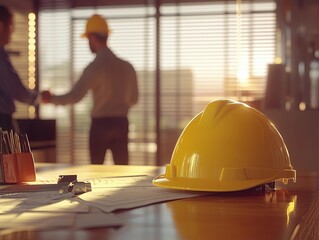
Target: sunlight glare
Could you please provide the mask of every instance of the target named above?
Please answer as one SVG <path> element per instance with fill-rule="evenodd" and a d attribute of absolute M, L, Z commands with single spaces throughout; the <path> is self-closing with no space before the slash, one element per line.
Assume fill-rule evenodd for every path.
<path fill-rule="evenodd" d="M 240 88 L 243 90 L 247 90 L 247 89 L 249 86 L 249 80 L 248 82 L 249 77 L 248 70 L 247 59 L 246 57 L 242 57 L 239 63 L 239 65 L 237 73 L 237 78 L 239 82 Z"/>

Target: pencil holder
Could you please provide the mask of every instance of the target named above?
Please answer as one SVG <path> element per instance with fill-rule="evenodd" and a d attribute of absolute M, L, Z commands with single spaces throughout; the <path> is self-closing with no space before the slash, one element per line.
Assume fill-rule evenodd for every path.
<path fill-rule="evenodd" d="M 4 180 L 5 183 L 17 183 L 19 179 L 18 172 L 17 159 L 16 154 L 3 154 L 2 157 L 3 170 Z"/>
<path fill-rule="evenodd" d="M 31 152 L 27 152 L 25 153 L 3 154 L 2 157 L 3 172 L 4 178 L 4 182 L 7 183 L 14 183 L 27 182 L 34 181 L 36 180 L 36 176 L 33 156 Z"/>
<path fill-rule="evenodd" d="M 35 169 L 34 160 L 32 152 L 28 152 L 26 153 L 17 153 L 16 156 L 17 154 L 18 169 L 20 182 L 28 182 L 35 181 L 36 179 L 36 174 Z"/>

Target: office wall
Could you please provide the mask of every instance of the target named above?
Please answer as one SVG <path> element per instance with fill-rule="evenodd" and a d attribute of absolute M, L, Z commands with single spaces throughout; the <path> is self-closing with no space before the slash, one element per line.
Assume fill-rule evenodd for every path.
<path fill-rule="evenodd" d="M 266 115 L 275 125 L 283 137 L 289 151 L 292 165 L 298 171 L 319 171 L 319 111 L 291 111 L 271 110 L 269 109 L 264 111 Z"/>

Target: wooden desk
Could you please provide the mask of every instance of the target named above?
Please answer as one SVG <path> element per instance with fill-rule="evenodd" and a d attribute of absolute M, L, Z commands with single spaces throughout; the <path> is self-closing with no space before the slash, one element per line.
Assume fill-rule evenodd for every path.
<path fill-rule="evenodd" d="M 33 231 L 13 232 L 0 231 L 1 239 L 36 239 L 55 240 L 74 239 L 78 240 L 85 239 L 100 239 L 122 240 L 129 239 L 162 240 L 181 239 L 185 240 L 226 239 L 269 239 L 273 240 L 280 239 L 304 239 L 319 239 L 318 227 L 319 223 L 319 201 L 318 197 L 319 173 L 297 173 L 297 182 L 288 184 L 284 189 L 280 189 L 266 193 L 259 191 L 249 191 L 233 193 L 215 193 L 211 195 L 155 204 L 129 210 L 115 211 L 116 215 L 125 222 L 124 226 L 117 228 L 105 228 L 86 230 L 79 230 L 63 229 L 52 231 Z M 37 166 L 37 176 L 57 176 L 61 174 L 78 174 L 78 179 L 90 177 L 113 176 L 132 174 L 147 174 L 156 176 L 165 169 L 148 166 L 70 166 L 42 164 Z"/>

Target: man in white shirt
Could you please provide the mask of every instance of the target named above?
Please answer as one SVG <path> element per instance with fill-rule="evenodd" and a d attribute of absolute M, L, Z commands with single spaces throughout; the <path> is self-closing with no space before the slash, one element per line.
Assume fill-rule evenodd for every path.
<path fill-rule="evenodd" d="M 85 33 L 81 36 L 87 38 L 91 52 L 97 54 L 95 58 L 84 70 L 80 78 L 69 92 L 63 95 L 54 95 L 47 91 L 42 92 L 42 102 L 51 103 L 58 105 L 73 104 L 81 100 L 90 89 L 93 94 L 93 108 L 91 114 L 92 119 L 90 133 L 90 155 L 92 164 L 103 164 L 105 155 L 107 149 L 111 150 L 115 164 L 124 165 L 128 164 L 128 120 L 127 115 L 130 108 L 137 103 L 138 97 L 138 90 L 136 73 L 132 65 L 116 56 L 107 45 L 107 41 L 109 33 L 109 29 L 105 19 L 96 14 L 88 19 Z"/>

